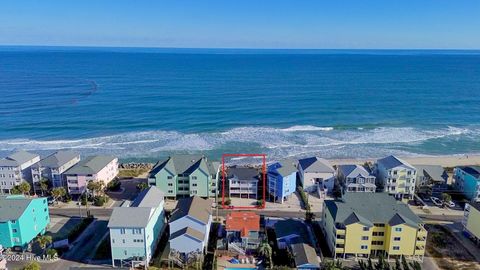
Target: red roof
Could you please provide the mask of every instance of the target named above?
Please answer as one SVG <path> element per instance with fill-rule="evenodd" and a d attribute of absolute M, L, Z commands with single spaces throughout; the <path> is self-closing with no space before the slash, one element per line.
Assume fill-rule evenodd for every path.
<path fill-rule="evenodd" d="M 226 231 L 241 231 L 241 237 L 247 236 L 249 231 L 260 231 L 260 216 L 253 212 L 232 212 L 227 215 L 226 222 Z"/>

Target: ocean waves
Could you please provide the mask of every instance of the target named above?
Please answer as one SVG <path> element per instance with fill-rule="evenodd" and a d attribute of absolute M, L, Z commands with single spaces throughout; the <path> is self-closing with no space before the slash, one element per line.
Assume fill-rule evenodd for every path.
<path fill-rule="evenodd" d="M 217 158 L 223 153 L 234 153 L 243 152 L 266 153 L 269 159 L 279 159 L 289 157 L 299 157 L 311 155 L 318 155 L 328 158 L 355 158 L 376 157 L 388 154 L 397 154 L 405 156 L 439 154 L 449 154 L 453 151 L 462 152 L 478 152 L 480 149 L 471 148 L 463 150 L 456 145 L 460 142 L 469 141 L 474 143 L 480 141 L 480 129 L 476 126 L 459 127 L 447 126 L 439 128 L 398 127 L 356 128 L 352 129 L 306 125 L 284 128 L 246 126 L 219 132 L 189 133 L 162 130 L 124 133 L 106 136 L 68 140 L 50 140 L 16 139 L 0 140 L 0 152 L 5 153 L 18 149 L 22 149 L 44 153 L 60 149 L 73 149 L 85 155 L 92 154 L 113 154 L 125 159 L 136 158 L 155 159 L 156 157 L 169 155 L 173 153 L 197 153 L 201 152 Z"/>

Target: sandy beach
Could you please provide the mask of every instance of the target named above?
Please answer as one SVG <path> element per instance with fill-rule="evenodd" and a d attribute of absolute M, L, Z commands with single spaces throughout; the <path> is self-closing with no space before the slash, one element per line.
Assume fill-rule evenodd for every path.
<path fill-rule="evenodd" d="M 479 154 L 475 155 L 460 155 L 438 156 L 433 156 L 411 157 L 399 157 L 413 165 L 440 165 L 444 167 L 451 167 L 469 165 L 480 165 L 480 155 Z M 368 161 L 373 163 L 377 159 L 333 159 L 335 160 L 330 160 L 332 164 L 338 165 L 343 164 L 362 164 Z"/>

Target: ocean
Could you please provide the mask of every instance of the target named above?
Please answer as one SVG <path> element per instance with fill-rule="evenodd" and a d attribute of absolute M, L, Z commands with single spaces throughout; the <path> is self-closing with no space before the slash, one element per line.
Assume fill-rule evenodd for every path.
<path fill-rule="evenodd" d="M 222 153 L 264 153 L 269 160 L 316 155 L 327 158 L 355 158 L 378 157 L 393 154 L 404 156 L 480 154 L 480 51 L 316 50 L 237 50 L 36 47 L 0 47 L 0 157 L 16 149 L 30 150 L 44 155 L 58 149 L 72 149 L 84 154 L 113 154 L 123 159 L 152 161 L 175 153 L 202 153 L 218 160 Z"/>

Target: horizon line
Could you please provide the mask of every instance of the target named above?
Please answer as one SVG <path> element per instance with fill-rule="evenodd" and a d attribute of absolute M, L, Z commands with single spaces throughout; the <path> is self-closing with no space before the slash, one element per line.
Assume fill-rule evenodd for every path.
<path fill-rule="evenodd" d="M 318 50 L 331 51 L 335 50 L 336 51 L 480 51 L 480 48 L 282 48 L 264 47 L 260 48 L 250 47 L 184 47 L 140 46 L 126 46 L 104 45 L 40 45 L 18 44 L 0 44 L 0 48 L 40 48 L 89 48 L 96 49 L 94 48 L 109 49 L 159 49 L 182 50 L 272 50 L 270 51 L 279 50 L 304 51 L 309 50 L 313 51 Z"/>

